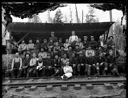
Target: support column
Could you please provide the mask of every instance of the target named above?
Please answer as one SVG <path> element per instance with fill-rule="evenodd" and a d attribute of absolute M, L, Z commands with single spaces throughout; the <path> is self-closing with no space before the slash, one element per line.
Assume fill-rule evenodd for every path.
<path fill-rule="evenodd" d="M 112 10 L 109 11 L 110 18 L 110 22 L 114 21 L 112 19 Z"/>

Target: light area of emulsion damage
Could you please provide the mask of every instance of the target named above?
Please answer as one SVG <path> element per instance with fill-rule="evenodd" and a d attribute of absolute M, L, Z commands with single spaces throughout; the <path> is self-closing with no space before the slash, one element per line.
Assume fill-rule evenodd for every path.
<path fill-rule="evenodd" d="M 118 50 L 125 50 L 126 44 L 125 34 L 123 32 L 123 26 L 122 28 L 121 24 L 117 23 L 115 23 L 110 27 L 108 37 L 111 36 L 113 36 L 116 47 Z"/>
<path fill-rule="evenodd" d="M 5 14 L 4 16 L 5 10 L 2 6 L 2 45 L 6 45 L 6 40 L 9 40 L 10 36 L 10 33 L 7 31 L 5 25 L 3 24 L 7 22 L 6 21 L 4 18 Z"/>

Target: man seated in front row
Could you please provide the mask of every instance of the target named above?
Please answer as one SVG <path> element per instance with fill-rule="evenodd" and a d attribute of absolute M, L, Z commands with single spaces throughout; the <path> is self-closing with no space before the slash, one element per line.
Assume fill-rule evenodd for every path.
<path fill-rule="evenodd" d="M 54 67 L 53 69 L 54 64 L 53 59 L 52 59 L 50 54 L 48 52 L 46 58 L 43 58 L 43 60 L 45 68 L 45 74 L 46 76 L 50 76 L 54 75 Z"/>
<path fill-rule="evenodd" d="M 38 77 L 44 76 L 45 74 L 45 67 L 43 61 L 42 56 L 39 56 L 38 58 L 36 70 L 38 72 L 36 72 Z"/>
<path fill-rule="evenodd" d="M 37 60 L 38 60 L 36 56 L 36 53 L 33 53 L 32 56 L 31 60 L 30 58 L 30 63 L 28 69 L 27 77 L 31 77 L 36 76 L 36 72 Z"/>
<path fill-rule="evenodd" d="M 30 61 L 31 57 L 30 59 L 30 54 L 26 53 L 28 54 L 25 54 L 25 57 L 23 59 L 23 63 L 21 73 L 21 77 L 27 77 L 27 72 L 29 65 Z"/>
<path fill-rule="evenodd" d="M 19 55 L 19 53 L 16 53 L 16 56 L 13 58 L 12 63 L 12 67 L 11 65 L 12 69 L 11 67 L 13 77 L 16 78 L 18 78 L 20 75 L 20 73 L 22 65 L 22 59 Z"/>
<path fill-rule="evenodd" d="M 73 70 L 71 66 L 69 66 L 69 62 L 67 62 L 65 66 L 63 68 L 64 74 L 60 77 L 63 79 L 68 79 L 72 77 Z"/>
<path fill-rule="evenodd" d="M 87 49 L 85 52 L 86 58 L 87 60 L 87 62 L 86 66 L 87 64 L 86 68 L 86 72 L 88 76 L 93 75 L 95 72 L 94 68 L 95 70 L 95 60 L 96 62 L 95 57 L 95 52 L 89 45 Z"/>

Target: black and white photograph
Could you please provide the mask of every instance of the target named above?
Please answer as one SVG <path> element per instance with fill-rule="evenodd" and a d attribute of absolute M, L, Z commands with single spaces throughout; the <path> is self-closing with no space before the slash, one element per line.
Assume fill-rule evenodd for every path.
<path fill-rule="evenodd" d="M 2 98 L 127 98 L 126 95 L 126 58 L 127 54 L 126 43 L 126 28 L 127 30 L 126 21 L 127 14 L 126 11 L 126 6 L 127 2 L 103 3 L 84 3 L 44 2 L 29 2 L 25 1 L 23 2 L 1 2 L 2 38 L 2 68 L 1 72 L 2 82 Z"/>

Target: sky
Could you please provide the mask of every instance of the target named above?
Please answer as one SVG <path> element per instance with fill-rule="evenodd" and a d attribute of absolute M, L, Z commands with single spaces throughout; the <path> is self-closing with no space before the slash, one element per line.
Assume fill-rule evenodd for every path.
<path fill-rule="evenodd" d="M 53 11 L 50 11 L 50 17 L 53 18 L 54 18 L 54 16 L 57 10 L 60 9 L 63 15 L 63 20 L 67 19 L 64 17 L 68 17 L 67 18 L 68 23 L 70 20 L 70 14 L 71 16 L 70 11 L 71 8 L 72 12 L 73 23 L 74 23 L 78 22 L 76 21 L 76 17 L 75 4 L 65 4 L 68 6 L 64 7 L 60 7 Z M 94 9 L 95 13 L 95 15 L 99 20 L 99 22 L 110 22 L 110 18 L 109 11 L 103 11 L 98 9 Z M 82 11 L 83 9 L 84 17 L 84 23 L 85 21 L 85 17 L 88 12 L 89 7 L 87 6 L 90 4 L 76 4 L 78 11 L 78 16 L 81 22 L 82 20 Z M 112 11 L 112 18 L 114 22 L 117 21 L 119 21 L 120 23 L 121 19 L 121 18 L 123 15 L 122 11 L 114 9 Z M 45 23 L 47 22 L 48 24 L 48 11 L 44 11 L 46 12 L 39 13 L 38 15 L 42 22 Z M 28 18 L 21 19 L 21 18 L 16 17 L 12 16 L 13 22 L 28 22 Z"/>

